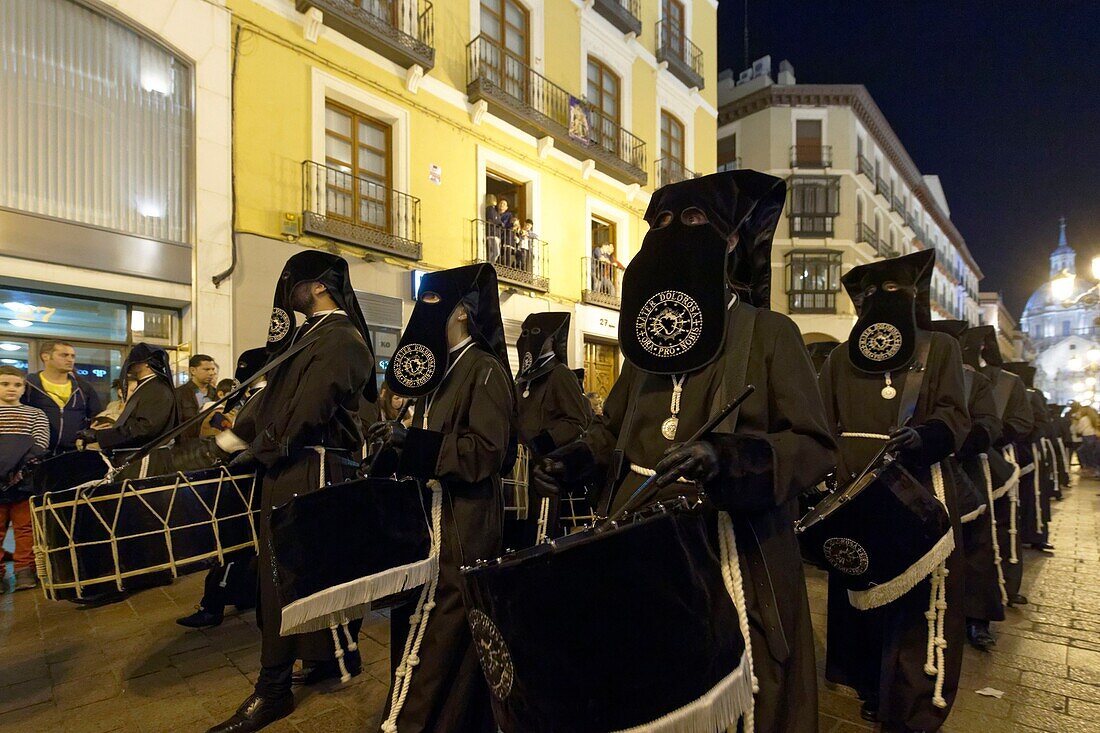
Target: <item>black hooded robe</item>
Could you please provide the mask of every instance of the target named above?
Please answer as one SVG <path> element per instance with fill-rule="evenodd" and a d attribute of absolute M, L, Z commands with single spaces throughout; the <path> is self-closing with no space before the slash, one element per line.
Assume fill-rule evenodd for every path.
<path fill-rule="evenodd" d="M 281 605 L 274 582 L 275 568 L 270 542 L 270 518 L 272 509 L 296 495 L 317 490 L 323 483 L 332 484 L 355 479 L 363 441 L 358 419 L 365 386 L 372 373 L 373 355 L 363 337 L 346 315 L 336 312 L 302 329 L 316 340 L 267 375 L 267 386 L 255 396 L 238 416 L 232 432 L 246 442 L 260 466 L 260 521 L 257 528 L 260 584 L 258 616 L 262 633 L 261 664 L 265 669 L 293 664 L 296 658 L 315 662 L 333 659 L 335 649 L 330 632 L 280 636 Z M 348 624 L 354 639 L 360 622 Z M 324 473 L 322 477 L 322 453 L 318 448 L 324 447 Z"/>
<path fill-rule="evenodd" d="M 986 508 L 979 516 L 962 526 L 963 547 L 966 567 L 966 588 L 964 608 L 967 618 L 984 621 L 1002 621 L 1006 617 L 1002 602 L 993 546 L 992 507 L 988 506 L 986 484 L 977 485 Z M 969 476 L 980 476 L 982 472 L 980 454 L 992 449 L 992 445 L 1000 438 L 1001 431 L 991 381 L 984 375 L 976 371 L 971 374 L 971 385 L 968 408 L 972 426 L 970 434 L 957 456 Z"/>
<path fill-rule="evenodd" d="M 965 636 L 965 620 L 962 600 L 964 563 L 962 553 L 956 550 L 948 557 L 945 669 L 943 694 L 948 706 L 942 709 L 932 705 L 935 678 L 925 673 L 928 628 L 925 616 L 929 605 L 929 579 L 923 580 L 902 597 L 886 605 L 866 611 L 857 610 L 849 603 L 847 591 L 831 572 L 829 580 L 826 679 L 857 689 L 862 696 L 879 696 L 879 718 L 887 729 L 937 730 L 950 712 L 958 687 Z M 841 468 L 847 474 L 859 472 L 882 446 L 881 440 L 858 437 L 843 437 L 843 433 L 889 434 L 898 423 L 899 398 L 883 399 L 884 375 L 859 371 L 852 365 L 846 345 L 840 346 L 827 359 L 820 376 L 821 392 L 830 425 L 840 437 Z M 923 435 L 922 449 L 900 455 L 905 466 L 932 491 L 931 467 L 956 451 L 969 431 L 960 347 L 955 339 L 943 333 L 930 333 L 928 364 L 911 424 Z M 963 544 L 950 472 L 944 471 L 945 497 L 958 548 Z M 898 395 L 904 395 L 909 370 L 894 374 L 893 383 Z"/>
<path fill-rule="evenodd" d="M 444 495 L 438 584 L 412 675 L 411 683 L 395 723 L 400 733 L 431 731 L 439 733 L 495 733 L 489 693 L 474 647 L 462 596 L 460 567 L 500 555 L 503 526 L 502 469 L 511 445 L 514 404 L 513 382 L 496 356 L 474 343 L 451 361 L 451 371 L 434 393 L 418 398 L 413 423 L 403 448 L 398 474 L 439 481 Z M 409 662 L 403 658 L 415 602 L 392 609 L 390 620 L 392 680 L 402 680 L 396 673 Z M 393 698 L 392 686 L 382 719 L 390 718 Z"/>
<path fill-rule="evenodd" d="M 1048 414 L 1046 399 L 1038 390 L 1032 388 L 1027 391 L 1034 421 L 1034 428 L 1029 437 L 1038 482 L 1036 486 L 1035 475 L 1030 475 L 1021 481 L 1020 500 L 1021 523 L 1019 537 L 1023 544 L 1046 544 L 1049 537 L 1049 523 L 1051 516 L 1051 500 L 1054 494 L 1054 485 L 1057 470 L 1051 453 L 1043 441 L 1051 439 L 1052 425 Z"/>
<path fill-rule="evenodd" d="M 561 362 L 556 362 L 550 370 L 527 382 L 522 376 L 517 381 L 518 428 L 520 441 L 529 449 L 531 465 L 552 451 L 578 439 L 588 427 L 592 418 L 591 406 L 581 390 L 576 374 Z M 546 523 L 548 537 L 559 536 L 560 500 L 554 499 L 549 501 L 549 512 Z M 529 495 L 529 508 L 528 525 L 537 524 L 540 499 L 532 491 Z M 534 537 L 533 531 L 524 534 L 528 541 Z"/>
<path fill-rule="evenodd" d="M 134 449 L 141 447 L 178 425 L 175 395 L 168 378 L 155 374 L 139 382 L 127 399 L 126 405 L 113 426 L 96 431 L 97 443 L 105 450 Z"/>
<path fill-rule="evenodd" d="M 1021 471 L 1018 486 L 1015 490 L 1019 496 L 1025 483 L 1032 480 L 1031 475 L 1022 473 L 1031 463 L 1031 451 L 1026 439 L 1035 428 L 1031 407 L 1026 388 L 1020 378 L 999 366 L 987 365 L 980 370 L 991 380 L 994 397 L 1001 421 L 1002 433 L 1000 439 L 993 444 L 1002 451 L 1011 446 Z M 1009 492 L 994 503 L 998 542 L 1000 549 L 1002 571 L 1005 579 L 1006 591 L 1010 599 L 1019 594 L 1022 581 L 1024 561 L 1020 531 L 1023 525 L 1019 503 L 1013 503 Z M 1011 532 L 1013 520 L 1017 526 L 1016 535 Z M 1011 561 L 1014 553 L 1016 561 Z"/>
<path fill-rule="evenodd" d="M 737 360 L 748 359 L 744 381 L 757 389 L 741 407 L 733 433 L 715 433 L 713 440 L 720 453 L 721 475 L 704 489 L 717 508 L 729 512 L 736 535 L 750 625 L 753 670 L 760 684 L 755 699 L 755 729 L 760 733 L 793 733 L 817 731 L 817 690 L 813 635 L 800 552 L 792 527 L 798 512 L 797 496 L 822 480 L 835 463 L 835 446 L 827 428 L 814 380 L 814 371 L 796 326 L 785 316 L 742 303 L 734 308 L 756 320 L 749 337 L 745 319 L 733 314 L 729 320 L 724 352 L 715 362 L 685 377 L 676 440 L 684 440 L 741 389 L 722 382 Z M 595 418 L 586 438 L 599 466 L 607 465 L 618 442 L 625 455 L 624 477 L 615 490 L 612 506 L 618 508 L 645 478 L 629 469 L 629 463 L 652 469 L 672 444 L 661 435 L 661 423 L 669 416 L 672 378 L 643 372 L 628 362 L 605 402 L 603 417 Z M 680 483 L 668 488 L 671 496 L 684 492 Z M 624 417 L 634 411 L 624 435 Z"/>

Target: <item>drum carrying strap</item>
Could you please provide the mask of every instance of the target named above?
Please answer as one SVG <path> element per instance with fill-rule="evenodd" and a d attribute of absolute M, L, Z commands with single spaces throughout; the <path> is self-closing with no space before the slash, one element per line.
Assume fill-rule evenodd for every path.
<path fill-rule="evenodd" d="M 931 341 L 930 334 L 924 331 L 918 331 L 917 339 L 916 358 L 911 366 L 902 392 L 897 421 L 897 427 L 906 425 L 915 413 L 926 373 Z"/>

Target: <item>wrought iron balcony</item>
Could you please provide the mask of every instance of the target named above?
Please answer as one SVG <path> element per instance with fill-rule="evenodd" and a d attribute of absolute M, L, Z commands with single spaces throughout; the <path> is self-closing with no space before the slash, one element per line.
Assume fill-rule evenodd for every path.
<path fill-rule="evenodd" d="M 875 232 L 871 226 L 865 223 L 860 223 L 858 226 L 857 237 L 858 242 L 868 244 L 877 251 L 878 249 L 878 238 Z"/>
<path fill-rule="evenodd" d="M 426 72 L 433 68 L 435 60 L 433 6 L 428 0 L 296 0 L 296 9 L 303 13 L 314 7 L 323 13 L 322 23 L 405 68 L 418 64 Z"/>
<path fill-rule="evenodd" d="M 704 89 L 704 81 L 703 52 L 688 39 L 684 30 L 679 24 L 663 19 L 656 24 L 657 40 L 656 60 L 660 63 L 666 64 L 669 71 L 686 85 L 691 88 Z"/>
<path fill-rule="evenodd" d="M 484 100 L 493 112 L 523 131 L 536 136 L 550 135 L 558 149 L 582 160 L 592 160 L 601 171 L 626 183 L 646 184 L 646 143 L 584 100 L 573 96 L 485 36 L 481 35 L 466 45 L 466 95 L 474 102 Z"/>
<path fill-rule="evenodd" d="M 797 144 L 790 147 L 791 168 L 802 168 L 823 169 L 832 166 L 832 146 L 816 144 Z"/>
<path fill-rule="evenodd" d="M 621 32 L 625 34 L 632 34 L 636 36 L 641 33 L 642 24 L 640 18 L 640 5 L 639 0 L 594 0 L 594 6 L 595 10 Z"/>
<path fill-rule="evenodd" d="M 900 213 L 903 220 L 904 220 L 906 213 L 903 200 L 899 197 L 895 195 L 891 195 L 891 207 L 893 211 Z"/>
<path fill-rule="evenodd" d="M 303 179 L 303 231 L 383 253 L 418 260 L 422 257 L 420 199 L 385 187 L 370 179 L 354 175 L 350 171 L 305 160 L 302 165 Z"/>
<path fill-rule="evenodd" d="M 585 287 L 582 291 L 582 302 L 618 310 L 621 302 L 621 285 L 623 269 L 616 264 L 613 260 L 590 257 L 583 257 L 582 262 Z"/>
<path fill-rule="evenodd" d="M 876 181 L 876 193 L 882 195 L 889 203 L 892 193 L 892 189 L 887 180 L 879 177 Z"/>
<path fill-rule="evenodd" d="M 601 171 L 623 182 L 644 185 L 647 181 L 645 143 L 593 106 L 553 83 L 487 37 L 479 36 L 467 45 L 467 93 L 471 102 L 485 101 L 492 112 L 531 135 L 552 137 L 557 148 L 581 160 L 591 159 Z"/>
<path fill-rule="evenodd" d="M 549 266 L 548 253 L 549 245 L 535 234 L 525 234 L 514 228 L 505 228 L 498 222 L 477 219 L 471 221 L 472 239 L 474 246 L 473 261 L 494 264 L 499 281 L 542 292 L 549 291 L 548 270 Z"/>
<path fill-rule="evenodd" d="M 737 157 L 721 164 L 717 165 L 717 172 L 723 172 L 737 170 L 741 169 L 741 157 Z"/>
<path fill-rule="evenodd" d="M 866 176 L 870 181 L 875 182 L 876 176 L 873 163 L 870 159 L 861 155 L 858 158 L 858 172 Z"/>
<path fill-rule="evenodd" d="M 906 214 L 905 221 L 906 225 L 916 234 L 919 236 L 920 230 L 916 215 L 914 211 L 911 211 Z"/>
<path fill-rule="evenodd" d="M 686 168 L 683 163 L 675 159 L 666 157 L 658 159 L 655 163 L 656 183 L 657 188 L 697 177 L 697 173 Z"/>
<path fill-rule="evenodd" d="M 813 215 L 791 214 L 790 219 L 791 237 L 821 238 L 834 237 L 834 215 Z"/>

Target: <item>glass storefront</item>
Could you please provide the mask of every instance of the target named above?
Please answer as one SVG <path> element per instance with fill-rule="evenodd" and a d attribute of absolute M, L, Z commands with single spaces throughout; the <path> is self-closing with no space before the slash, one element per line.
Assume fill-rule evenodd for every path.
<path fill-rule="evenodd" d="M 46 342 L 57 339 L 72 343 L 77 353 L 76 374 L 91 384 L 105 404 L 115 398 L 110 389 L 111 383 L 119 378 L 123 361 L 131 345 L 142 341 L 165 347 L 174 361 L 179 338 L 179 312 L 169 309 L 5 288 L 0 288 L 0 362 L 33 372 L 41 369 L 40 350 Z"/>

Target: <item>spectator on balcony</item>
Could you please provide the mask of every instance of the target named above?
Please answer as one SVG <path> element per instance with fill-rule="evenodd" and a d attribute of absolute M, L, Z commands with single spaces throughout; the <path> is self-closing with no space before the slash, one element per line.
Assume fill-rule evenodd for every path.
<path fill-rule="evenodd" d="M 530 273 L 533 273 L 534 261 L 532 255 L 538 238 L 533 229 L 533 223 L 532 219 L 526 219 L 520 227 L 518 218 L 516 219 L 514 228 L 516 232 L 516 243 L 517 269 Z"/>
<path fill-rule="evenodd" d="M 617 294 L 615 284 L 614 271 L 616 267 L 622 267 L 614 257 L 614 246 L 609 242 L 604 242 L 593 249 L 593 289 L 597 292 L 613 296 Z"/>
<path fill-rule="evenodd" d="M 497 208 L 498 202 L 495 194 L 486 194 L 484 220 L 485 226 L 486 260 L 491 263 L 496 263 L 500 256 L 501 234 L 501 228 L 500 215 Z"/>
<path fill-rule="evenodd" d="M 498 229 L 503 253 L 503 265 L 510 267 L 515 267 L 515 216 L 509 209 L 508 200 L 502 197 L 497 200 L 497 215 L 499 219 Z"/>

